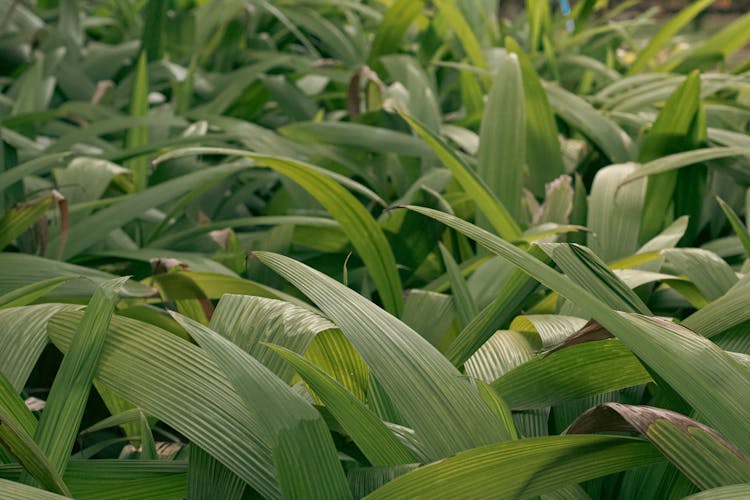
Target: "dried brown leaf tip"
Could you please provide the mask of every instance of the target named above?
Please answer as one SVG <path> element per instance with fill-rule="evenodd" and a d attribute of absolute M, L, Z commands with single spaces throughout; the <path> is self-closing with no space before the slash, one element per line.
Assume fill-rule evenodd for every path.
<path fill-rule="evenodd" d="M 609 339 L 614 337 L 611 333 L 594 320 L 589 320 L 582 328 L 559 344 L 543 354 L 546 356 L 565 348 L 578 344 Z"/>

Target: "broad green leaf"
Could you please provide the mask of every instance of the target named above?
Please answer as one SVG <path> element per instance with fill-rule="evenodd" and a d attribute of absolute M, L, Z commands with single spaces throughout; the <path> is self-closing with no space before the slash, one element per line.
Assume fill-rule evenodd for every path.
<path fill-rule="evenodd" d="M 188 475 L 187 498 L 198 500 L 208 500 L 219 497 L 228 500 L 240 500 L 245 490 L 245 483 L 222 464 L 209 454 L 193 443 L 190 448 Z"/>
<path fill-rule="evenodd" d="M 0 479 L 0 489 L 7 500 L 61 500 L 71 498 L 30 486 L 20 483 L 4 479 Z"/>
<path fill-rule="evenodd" d="M 426 466 L 396 478 L 367 497 L 369 499 L 429 497 L 439 499 L 496 497 L 501 498 L 525 498 L 551 492 L 561 487 L 637 467 L 658 463 L 663 459 L 656 449 L 643 441 L 622 437 L 588 436 L 555 436 L 511 441 L 465 451 L 440 462 Z"/>
<path fill-rule="evenodd" d="M 336 327 L 331 322 L 309 310 L 285 302 L 259 297 L 229 294 L 224 294 L 218 304 L 208 326 L 239 347 L 259 361 L 285 382 L 291 382 L 294 372 L 293 368 L 288 366 L 286 362 L 264 344 L 272 344 L 281 346 L 295 353 L 304 353 L 318 334 Z"/>
<path fill-rule="evenodd" d="M 297 216 L 285 216 L 268 216 L 246 217 L 234 219 L 217 221 L 199 225 L 195 227 L 178 231 L 169 232 L 149 242 L 149 246 L 156 248 L 168 248 L 183 241 L 189 241 L 197 236 L 208 233 L 212 231 L 228 228 L 263 226 L 271 226 L 289 224 L 318 228 L 333 227 L 339 227 L 338 223 L 333 219 L 321 217 Z"/>
<path fill-rule="evenodd" d="M 192 148 L 183 150 L 177 150 L 161 157 L 159 161 L 175 157 L 199 154 L 224 154 L 251 158 L 261 166 L 267 166 L 290 178 L 300 185 L 323 205 L 339 223 L 364 261 L 377 288 L 386 309 L 397 316 L 401 314 L 403 306 L 401 283 L 397 270 L 394 256 L 383 233 L 367 210 L 345 189 L 336 182 L 309 165 L 292 160 L 256 154 L 240 150 L 217 148 Z"/>
<path fill-rule="evenodd" d="M 676 270 L 676 274 L 687 275 L 709 301 L 717 299 L 730 290 L 738 281 L 737 276 L 729 265 L 719 257 L 711 252 L 701 249 L 679 249 L 669 249 L 662 252 L 665 256 L 668 264 Z"/>
<path fill-rule="evenodd" d="M 0 310 L 0 343 L 5 346 L 0 352 L 0 370 L 18 393 L 23 389 L 34 367 L 48 342 L 46 329 L 49 318 L 60 311 L 69 310 L 78 310 L 79 306 L 63 304 L 43 304 L 31 306 L 8 308 Z"/>
<path fill-rule="evenodd" d="M 643 71 L 649 64 L 666 43 L 705 9 L 715 2 L 715 0 L 700 0 L 690 4 L 684 8 L 676 15 L 667 21 L 655 35 L 650 38 L 648 45 L 639 52 L 635 60 L 628 69 L 627 75 L 634 75 Z"/>
<path fill-rule="evenodd" d="M 477 174 L 508 211 L 515 220 L 519 220 L 521 208 L 521 197 L 526 165 L 526 119 L 524 87 L 519 60 L 515 53 L 501 55 L 484 110 L 480 129 Z M 486 228 L 495 225 L 479 216 L 479 225 Z"/>
<path fill-rule="evenodd" d="M 363 63 L 363 56 L 360 52 L 354 38 L 350 37 L 346 31 L 340 28 L 334 22 L 319 14 L 314 9 L 307 9 L 299 5 L 292 8 L 280 9 L 292 22 L 314 36 L 320 45 L 333 57 L 350 66 Z"/>
<path fill-rule="evenodd" d="M 632 255 L 638 248 L 638 243 L 646 185 L 643 181 L 625 186 L 620 185 L 628 175 L 638 171 L 634 163 L 612 165 L 599 170 L 595 175 L 588 202 L 588 214 L 587 227 L 592 231 L 587 234 L 589 248 L 606 262 L 610 262 Z"/>
<path fill-rule="evenodd" d="M 72 497 L 83 500 L 105 498 L 115 500 L 125 500 L 135 498 L 173 499 L 185 498 L 187 462 L 183 461 L 173 461 L 159 460 L 155 461 L 102 459 L 92 460 L 78 460 L 72 460 L 65 475 L 66 483 L 71 487 Z M 13 480 L 17 479 L 20 471 L 16 464 L 0 465 L 0 477 Z"/>
<path fill-rule="evenodd" d="M 452 29 L 455 35 L 460 41 L 465 53 L 472 64 L 479 68 L 487 68 L 487 63 L 484 54 L 477 38 L 458 7 L 455 0 L 435 0 L 434 3 L 440 13 Z"/>
<path fill-rule="evenodd" d="M 60 474 L 54 467 L 42 450 L 33 440 L 32 435 L 37 427 L 36 420 L 5 377 L 0 374 L 0 422 L 0 443 L 25 469 L 34 479 L 39 481 L 46 489 L 69 495 L 69 491 Z"/>
<path fill-rule="evenodd" d="M 0 250 L 5 248 L 25 232 L 41 218 L 45 216 L 47 212 L 53 205 L 57 197 L 53 194 L 49 194 L 21 204 L 6 211 L 0 219 Z"/>
<path fill-rule="evenodd" d="M 277 346 L 269 346 L 293 367 L 321 400 L 373 466 L 382 466 L 404 464 L 414 462 L 414 457 L 395 437 L 380 419 L 342 385 L 308 360 L 290 350 Z"/>
<path fill-rule="evenodd" d="M 104 238 L 111 232 L 138 217 L 150 209 L 168 202 L 191 191 L 203 185 L 216 183 L 229 176 L 247 168 L 247 165 L 221 165 L 212 168 L 200 170 L 165 182 L 140 192 L 118 203 L 98 211 L 83 221 L 72 226 L 69 231 L 67 243 L 62 257 L 67 259 L 85 250 Z M 56 248 L 59 244 L 59 236 L 50 241 L 49 248 Z M 97 231 L 91 231 L 91 227 L 96 227 Z"/>
<path fill-rule="evenodd" d="M 545 184 L 565 173 L 565 168 L 558 138 L 558 132 L 553 112 L 546 94 L 530 58 L 513 38 L 506 36 L 505 43 L 506 49 L 517 56 L 523 80 L 526 135 L 526 152 L 530 189 L 538 196 L 544 193 Z"/>
<path fill-rule="evenodd" d="M 348 487 L 336 454 L 336 450 L 327 427 L 318 412 L 264 365 L 227 339 L 201 324 L 175 313 L 174 317 L 203 347 L 222 369 L 245 404 L 246 409 L 258 423 L 261 431 L 270 446 L 282 495 L 293 498 L 346 498 L 350 496 Z"/>
<path fill-rule="evenodd" d="M 750 483 L 746 483 L 744 484 L 739 484 L 710 489 L 685 497 L 685 500 L 742 500 L 746 498 L 750 495 Z"/>
<path fill-rule="evenodd" d="M 587 290 L 615 310 L 645 314 L 650 314 L 649 309 L 639 296 L 624 283 L 590 250 L 586 247 L 574 244 L 541 243 L 539 245 L 552 259 L 570 279 Z"/>
<path fill-rule="evenodd" d="M 167 9 L 168 3 L 164 0 L 148 0 L 145 6 L 143 15 L 145 22 L 141 39 L 141 47 L 146 56 L 147 62 L 152 62 L 159 59 L 163 56 L 166 44 L 164 40 L 165 36 L 167 17 Z"/>
<path fill-rule="evenodd" d="M 669 60 L 659 68 L 663 71 L 688 71 L 699 65 L 705 60 L 724 60 L 736 51 L 742 48 L 750 39 L 750 13 L 738 18 L 708 39 L 697 44 L 685 54 L 679 54 L 676 58 Z"/>
<path fill-rule="evenodd" d="M 700 78 L 698 72 L 694 72 L 671 94 L 642 143 L 639 158 L 640 162 L 644 163 L 665 155 L 697 147 L 689 134 L 700 113 Z M 647 185 L 642 214 L 639 241 L 644 242 L 651 238 L 663 228 L 668 207 L 673 203 L 672 194 L 677 184 L 677 173 L 668 172 L 649 177 Z"/>
<path fill-rule="evenodd" d="M 463 327 L 466 327 L 478 313 L 477 307 L 466 285 L 466 283 L 455 260 L 448 249 L 440 243 L 439 247 L 451 286 L 452 295 L 455 306 Z"/>
<path fill-rule="evenodd" d="M 0 308 L 6 308 L 24 306 L 32 303 L 41 297 L 68 281 L 79 278 L 78 276 L 67 276 L 63 275 L 36 282 L 30 284 L 8 292 L 0 296 Z"/>
<path fill-rule="evenodd" d="M 633 159 L 627 134 L 613 121 L 603 115 L 584 99 L 553 84 L 543 84 L 551 105 L 562 119 L 581 132 L 587 137 L 609 158 L 612 163 L 625 163 Z"/>
<path fill-rule="evenodd" d="M 383 467 L 360 467 L 354 468 L 348 471 L 347 476 L 353 493 L 355 498 L 362 498 L 399 476 L 418 468 L 420 464 L 407 464 L 402 465 Z"/>
<path fill-rule="evenodd" d="M 495 195 L 481 177 L 477 175 L 471 167 L 467 165 L 438 137 L 411 118 L 405 115 L 401 115 L 411 126 L 430 146 L 441 161 L 451 172 L 456 180 L 462 187 L 467 194 L 473 198 L 477 206 L 499 234 L 508 239 L 515 240 L 520 236 L 520 228 L 509 211 Z"/>
<path fill-rule="evenodd" d="M 34 438 L 46 455 L 57 472 L 62 475 L 67 465 L 83 414 L 105 340 L 120 288 L 127 278 L 118 278 L 98 285 L 85 311 L 84 315 L 72 339 L 71 344 L 61 364 L 52 386 Z"/>
<path fill-rule="evenodd" d="M 160 328 L 131 319 L 114 316 L 112 320 L 99 363 L 97 379 L 148 414 L 166 423 L 216 458 L 261 494 L 271 498 L 279 498 L 280 494 L 275 475 L 270 448 L 261 434 L 258 423 L 251 419 L 243 403 L 219 367 L 202 349 Z M 51 339 L 60 350 L 67 351 L 82 312 L 59 313 L 49 322 L 48 331 Z M 193 408 L 200 411 L 185 412 L 185 408 Z"/>
<path fill-rule="evenodd" d="M 510 407 L 506 403 L 497 392 L 492 389 L 487 383 L 481 380 L 475 380 L 478 390 L 481 396 L 499 420 L 506 428 L 511 440 L 519 439 L 519 437 Z"/>
<path fill-rule="evenodd" d="M 370 381 L 369 369 L 366 363 L 339 329 L 322 331 L 317 334 L 305 353 L 305 357 L 316 366 L 334 379 L 361 401 L 366 401 L 366 394 Z"/>
<path fill-rule="evenodd" d="M 329 122 L 298 122 L 286 126 L 279 129 L 279 133 L 284 137 L 307 144 L 318 144 L 322 143 L 343 146 L 348 146 L 376 153 L 393 153 L 408 156 L 422 157 L 430 155 L 430 148 L 422 141 L 411 135 L 383 128 L 353 123 Z"/>
<path fill-rule="evenodd" d="M 616 340 L 606 340 L 597 342 L 589 342 L 572 346 L 547 355 L 543 354 L 535 357 L 503 375 L 490 385 L 512 409 L 532 409 L 552 405 L 562 401 L 571 400 L 642 384 L 649 382 L 652 379 L 637 359 L 623 344 Z"/>
<path fill-rule="evenodd" d="M 750 258 L 750 234 L 740 218 L 732 208 L 723 200 L 717 197 L 718 202 L 726 216 L 732 228 L 737 235 L 741 243 L 747 257 Z"/>
<path fill-rule="evenodd" d="M 580 434 L 607 431 L 623 431 L 631 428 L 644 436 L 696 485 L 702 489 L 708 489 L 750 481 L 750 460 L 713 429 L 697 421 L 674 412 L 653 407 L 624 405 L 619 403 L 608 403 L 589 410 L 581 416 L 566 430 L 566 434 Z"/>
<path fill-rule="evenodd" d="M 15 166 L 14 167 L 0 172 L 0 192 L 4 191 L 10 186 L 20 181 L 27 176 L 42 174 L 63 163 L 71 154 L 66 152 L 46 155 L 38 157 Z"/>
<path fill-rule="evenodd" d="M 420 0 L 398 0 L 390 6 L 378 27 L 375 33 L 370 49 L 368 60 L 368 65 L 377 68 L 378 60 L 380 56 L 396 52 L 399 48 L 403 38 L 406 32 L 420 14 L 424 8 L 424 2 Z"/>
<path fill-rule="evenodd" d="M 538 51 L 541 46 L 541 41 L 547 34 L 551 26 L 551 11 L 549 3 L 543 0 L 526 0 L 527 15 L 530 35 L 529 36 L 532 53 Z"/>
<path fill-rule="evenodd" d="M 148 114 L 149 105 L 148 100 L 149 87 L 148 78 L 148 65 L 146 52 L 149 48 L 145 46 L 138 59 L 130 104 L 130 115 L 135 116 L 144 116 Z M 141 157 L 127 161 L 126 165 L 133 173 L 134 184 L 137 191 L 144 191 L 148 183 L 149 172 L 148 171 L 149 165 L 147 157 Z M 148 145 L 149 139 L 149 130 L 147 126 L 134 126 L 127 131 L 126 148 L 135 148 Z M 150 0 L 150 3 L 163 0 Z"/>
<path fill-rule="evenodd" d="M 750 320 L 750 294 L 747 286 L 740 286 L 729 291 L 724 295 L 706 305 L 682 321 L 683 325 L 706 337 L 711 338 L 745 321 Z"/>
<path fill-rule="evenodd" d="M 477 349 L 465 363 L 464 367 L 467 374 L 478 380 L 489 383 L 529 360 L 540 350 L 542 346 L 537 336 L 529 332 L 519 332 L 511 330 L 498 330 Z"/>
<path fill-rule="evenodd" d="M 436 90 L 432 81 L 425 71 L 414 58 L 404 55 L 393 55 L 380 58 L 391 79 L 402 84 L 408 92 L 408 111 L 411 116 L 423 123 L 431 130 L 437 132 L 440 128 L 441 123 L 440 108 Z"/>
<path fill-rule="evenodd" d="M 540 340 L 543 348 L 548 348 L 553 346 L 557 346 L 583 328 L 587 324 L 584 319 L 573 316 L 567 316 L 560 314 L 525 314 L 515 318 L 512 322 L 510 328 L 515 331 L 522 332 L 531 332 L 537 334 Z"/>
<path fill-rule="evenodd" d="M 499 441 L 507 438 L 502 427 L 486 425 L 493 418 L 491 412 L 468 381 L 427 341 L 398 320 L 351 290 L 319 272 L 289 258 L 259 251 L 256 257 L 288 280 L 312 299 L 331 320 L 339 327 L 362 357 L 397 409 L 417 435 L 429 456 L 438 459 L 467 448 Z"/>
<path fill-rule="evenodd" d="M 457 314 L 455 297 L 440 293 L 418 289 L 413 289 L 406 294 L 404 312 L 400 319 L 441 351 L 446 342 L 450 341 Z"/>
<path fill-rule="evenodd" d="M 623 179 L 620 183 L 625 184 L 646 176 L 654 175 L 679 169 L 684 167 L 711 160 L 740 156 L 750 156 L 750 149 L 743 147 L 712 147 L 692 150 L 659 157 L 643 164 L 636 170 Z"/>
<path fill-rule="evenodd" d="M 446 352 L 446 357 L 456 366 L 463 364 L 486 341 L 492 336 L 495 331 L 509 323 L 526 299 L 537 287 L 537 283 L 520 270 L 515 270 L 506 282 L 497 297 L 477 314 L 452 343 Z M 548 256 L 539 249 L 532 247 L 530 254 L 535 258 L 549 262 Z"/>
<path fill-rule="evenodd" d="M 501 239 L 471 224 L 449 215 L 434 210 L 411 206 L 410 209 L 434 218 L 475 239 L 486 248 L 517 266 L 538 281 L 574 303 L 588 315 L 617 337 L 646 365 L 660 376 L 704 417 L 708 423 L 725 435 L 743 452 L 750 450 L 750 434 L 738 427 L 738 422 L 750 422 L 750 367 L 741 364 L 710 341 L 678 325 L 634 315 L 624 315 L 610 309 L 605 303 L 581 286 Z M 710 378 L 692 368 L 697 365 L 710 368 L 712 374 Z M 718 386 L 713 382 L 717 377 L 725 382 Z"/>

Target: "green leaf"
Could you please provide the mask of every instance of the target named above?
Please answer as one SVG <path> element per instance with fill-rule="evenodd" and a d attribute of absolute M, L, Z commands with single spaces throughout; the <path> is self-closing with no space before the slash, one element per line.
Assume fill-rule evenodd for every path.
<path fill-rule="evenodd" d="M 278 132 L 284 137 L 307 144 L 318 144 L 322 143 L 340 146 L 348 146 L 376 153 L 394 153 L 399 155 L 421 157 L 430 155 L 430 148 L 417 138 L 411 135 L 383 128 L 353 123 L 331 122 L 298 122 L 280 128 Z"/>
<path fill-rule="evenodd" d="M 750 320 L 750 297 L 747 286 L 737 286 L 719 298 L 713 301 L 686 318 L 681 324 L 709 338 L 713 337 L 745 321 Z"/>
<path fill-rule="evenodd" d="M 440 242 L 439 246 L 451 287 L 453 300 L 462 325 L 465 327 L 479 312 L 469 291 L 458 265 L 448 249 Z"/>
<path fill-rule="evenodd" d="M 158 161 L 176 157 L 198 154 L 224 154 L 251 158 L 260 166 L 267 166 L 288 177 L 299 184 L 322 204 L 339 223 L 367 266 L 386 309 L 397 316 L 401 314 L 403 307 L 401 281 L 397 270 L 394 256 L 384 234 L 371 215 L 354 196 L 335 181 L 310 165 L 288 159 L 256 154 L 247 151 L 219 148 L 189 148 L 182 150 L 177 150 L 161 157 Z"/>
<path fill-rule="evenodd" d="M 605 340 L 574 345 L 547 355 L 539 355 L 503 375 L 492 383 L 492 387 L 513 410 L 530 409 L 553 405 L 562 401 L 576 399 L 647 383 L 652 379 L 637 359 L 623 344 L 616 340 Z"/>
<path fill-rule="evenodd" d="M 175 199 L 203 185 L 216 183 L 229 176 L 247 168 L 247 165 L 221 165 L 207 169 L 201 170 L 175 178 L 140 192 L 120 202 L 98 211 L 94 214 L 79 223 L 72 226 L 68 233 L 68 239 L 63 254 L 63 259 L 68 259 L 82 252 L 103 239 L 111 232 L 138 217 L 150 209 Z M 49 248 L 56 248 L 59 244 L 59 236 L 49 241 Z M 91 227 L 96 227 L 97 231 L 91 231 Z"/>
<path fill-rule="evenodd" d="M 691 149 L 695 147 L 689 133 L 699 113 L 700 103 L 700 75 L 694 72 L 672 93 L 643 141 L 639 157 L 641 163 L 654 160 L 659 157 L 686 149 Z M 663 227 L 668 209 L 673 200 L 672 194 L 677 183 L 677 173 L 669 172 L 650 177 L 647 184 L 641 222 L 639 241 L 644 242 L 659 232 Z"/>
<path fill-rule="evenodd" d="M 148 74 L 147 55 L 145 51 L 142 51 L 138 59 L 130 104 L 130 112 L 131 116 L 144 116 L 148 114 L 149 105 L 148 100 L 149 87 L 148 80 Z M 126 165 L 133 173 L 133 178 L 136 190 L 141 191 L 145 190 L 148 183 L 148 171 L 149 165 L 147 157 L 141 157 L 127 161 Z M 147 126 L 134 126 L 128 130 L 126 141 L 126 148 L 135 148 L 148 145 L 149 139 L 149 130 Z M 152 0 L 148 3 L 152 3 L 156 0 Z"/>
<path fill-rule="evenodd" d="M 36 420 L 15 391 L 8 380 L 0 373 L 0 442 L 34 479 L 39 481 L 46 489 L 69 495 L 69 491 L 60 474 L 33 439 L 32 434 L 37 426 Z"/>
<path fill-rule="evenodd" d="M 471 64 L 479 68 L 487 68 L 487 63 L 478 40 L 454 0 L 435 0 L 434 3 L 437 8 L 439 13 L 443 16 L 450 27 L 452 28 L 455 35 L 459 40 Z"/>
<path fill-rule="evenodd" d="M 750 38 L 750 13 L 740 17 L 709 38 L 695 45 L 687 53 L 681 54 L 663 64 L 659 69 L 665 71 L 685 72 L 691 70 L 705 60 L 712 60 L 718 56 L 722 61 L 738 50 L 745 46 Z"/>
<path fill-rule="evenodd" d="M 750 483 L 739 484 L 706 490 L 686 497 L 684 500 L 742 500 L 746 498 L 750 495 Z"/>
<path fill-rule="evenodd" d="M 475 389 L 431 344 L 407 326 L 353 291 L 319 272 L 289 258 L 265 252 L 256 252 L 257 258 L 288 280 L 314 301 L 329 318 L 337 324 L 368 365 L 373 375 L 383 387 L 396 408 L 414 431 L 431 458 L 439 459 L 461 450 L 506 439 L 503 427 L 486 425 L 494 417 Z"/>
<path fill-rule="evenodd" d="M 519 311 L 522 304 L 537 287 L 537 283 L 520 270 L 514 270 L 498 295 L 472 319 L 459 334 L 446 351 L 446 357 L 456 366 L 460 366 L 490 338 L 497 329 L 509 324 L 511 320 Z M 532 247 L 529 252 L 533 257 L 550 262 L 545 253 L 536 247 Z"/>
<path fill-rule="evenodd" d="M 144 25 L 141 40 L 141 50 L 146 56 L 147 61 L 152 62 L 160 59 L 164 53 L 165 44 L 163 40 L 166 29 L 167 13 L 168 2 L 164 0 L 148 0 L 143 10 Z M 140 72 L 140 67 L 137 67 L 136 73 Z"/>
<path fill-rule="evenodd" d="M 718 197 L 717 196 L 717 201 L 721 207 L 729 222 L 732 228 L 741 242 L 742 246 L 745 251 L 746 257 L 750 258 L 750 234 L 740 218 L 732 208 L 725 201 Z M 2 303 L 1 298 L 0 303 Z"/>
<path fill-rule="evenodd" d="M 97 378 L 99 382 L 109 387 L 125 400 L 129 401 L 146 413 L 166 423 L 220 461 L 257 491 L 268 498 L 280 498 L 279 486 L 276 480 L 270 448 L 261 436 L 258 423 L 250 418 L 244 404 L 218 366 L 203 350 L 171 333 L 149 324 L 115 315 L 112 319 L 99 364 Z M 64 352 L 68 349 L 74 332 L 82 316 L 81 312 L 59 313 L 48 324 L 48 334 L 57 347 Z"/>
<path fill-rule="evenodd" d="M 63 275 L 32 283 L 6 293 L 0 296 L 0 308 L 4 308 L 24 306 L 33 303 L 34 301 L 68 281 L 79 278 L 79 276 L 67 276 Z"/>
<path fill-rule="evenodd" d="M 420 0 L 398 0 L 391 5 L 380 23 L 375 33 L 370 49 L 368 60 L 368 65 L 377 69 L 378 59 L 380 56 L 393 53 L 397 51 L 406 32 L 420 14 L 424 8 L 424 2 Z"/>
<path fill-rule="evenodd" d="M 509 211 L 497 198 L 487 185 L 470 166 L 466 165 L 449 147 L 443 140 L 418 123 L 414 119 L 402 114 L 402 116 L 411 126 L 428 144 L 443 163 L 451 172 L 456 180 L 468 195 L 472 197 L 477 206 L 499 234 L 507 239 L 514 240 L 520 238 L 520 228 Z"/>
<path fill-rule="evenodd" d="M 680 30 L 688 24 L 705 9 L 715 2 L 715 0 L 700 0 L 692 3 L 685 7 L 676 15 L 667 21 L 655 35 L 650 38 L 648 45 L 638 52 L 636 59 L 630 66 L 627 73 L 629 75 L 634 75 L 643 71 L 649 64 L 666 43 L 670 41 Z"/>
<path fill-rule="evenodd" d="M 546 94 L 530 58 L 513 38 L 505 37 L 505 48 L 517 56 L 523 80 L 526 135 L 526 159 L 528 164 L 530 189 L 539 197 L 544 193 L 545 184 L 564 174 L 565 170 L 554 115 Z"/>
<path fill-rule="evenodd" d="M 49 194 L 32 201 L 27 202 L 12 208 L 5 212 L 0 220 L 0 250 L 2 250 L 14 241 L 36 223 L 40 218 L 44 217 L 55 201 L 55 195 Z"/>
<path fill-rule="evenodd" d="M 218 497 L 228 500 L 240 500 L 245 490 L 245 483 L 222 464 L 195 444 L 190 445 L 188 476 L 187 498 L 198 500 L 210 500 Z"/>
<path fill-rule="evenodd" d="M 478 156 L 477 174 L 508 211 L 510 216 L 516 220 L 520 218 L 523 176 L 526 165 L 526 119 L 524 87 L 518 56 L 512 53 L 501 55 L 482 118 Z M 478 217 L 480 227 L 491 227 L 489 221 Z"/>
<path fill-rule="evenodd" d="M 61 500 L 71 498 L 23 484 L 4 479 L 0 479 L 0 489 L 7 500 Z"/>
<path fill-rule="evenodd" d="M 97 285 L 104 281 L 115 278 L 115 275 L 86 267 L 74 265 L 58 261 L 25 254 L 13 253 L 0 253 L 0 293 L 4 294 L 26 286 L 32 286 L 36 283 L 58 276 L 80 276 L 82 279 L 72 280 L 62 284 L 50 294 L 50 296 L 81 297 L 88 299 Z M 154 295 L 156 290 L 141 283 L 131 280 L 124 285 L 124 292 L 128 295 L 135 297 L 145 297 Z"/>
<path fill-rule="evenodd" d="M 555 436 L 511 441 L 466 451 L 437 463 L 426 466 L 396 478 L 366 498 L 370 499 L 430 497 L 436 499 L 471 498 L 526 498 L 554 491 L 561 487 L 637 467 L 658 463 L 663 460 L 660 454 L 648 443 L 630 438 L 597 436 Z"/>
<path fill-rule="evenodd" d="M 688 166 L 711 160 L 740 156 L 750 156 L 750 150 L 746 147 L 713 147 L 692 150 L 674 154 L 662 156 L 651 161 L 644 163 L 637 169 L 622 180 L 621 183 L 626 184 L 643 177 L 668 172 Z"/>
<path fill-rule="evenodd" d="M 0 351 L 0 371 L 9 381 L 18 393 L 23 389 L 39 357 L 48 343 L 47 336 L 47 323 L 50 317 L 61 311 L 68 310 L 78 310 L 79 306 L 63 304 L 44 304 L 40 305 L 0 309 L 0 342 L 6 347 Z"/>
<path fill-rule="evenodd" d="M 743 365 L 708 340 L 678 325 L 635 315 L 624 315 L 611 309 L 597 297 L 576 283 L 503 240 L 471 224 L 450 215 L 430 209 L 411 206 L 410 209 L 436 219 L 476 240 L 487 249 L 514 264 L 538 281 L 574 303 L 584 312 L 621 340 L 642 362 L 661 377 L 716 428 L 746 454 L 750 448 L 750 428 L 742 430 L 737 422 L 750 422 L 750 367 Z M 704 372 L 692 369 L 699 365 L 710 369 L 711 377 L 704 376 Z M 724 381 L 719 386 L 714 382 L 717 378 Z"/>
<path fill-rule="evenodd" d="M 634 163 L 612 165 L 599 170 L 595 175 L 588 202 L 588 214 L 587 227 L 592 231 L 587 234 L 589 248 L 606 262 L 611 262 L 634 254 L 638 248 L 638 244 L 646 185 L 643 181 L 622 186 L 623 180 L 639 170 Z"/>
<path fill-rule="evenodd" d="M 70 153 L 66 152 L 41 156 L 17 165 L 12 168 L 0 172 L 0 192 L 4 192 L 8 187 L 20 181 L 25 177 L 44 173 L 61 164 L 65 160 L 70 157 Z"/>
<path fill-rule="evenodd" d="M 738 281 L 737 276 L 729 265 L 715 254 L 706 250 L 690 248 L 669 249 L 662 252 L 668 263 L 676 270 L 678 274 L 687 275 L 709 301 L 717 299 L 729 291 Z"/>
<path fill-rule="evenodd" d="M 246 410 L 252 413 L 271 449 L 282 496 L 294 498 L 346 498 L 350 496 L 349 489 L 339 462 L 334 444 L 327 427 L 317 411 L 265 366 L 237 346 L 210 329 L 186 317 L 173 313 L 173 317 L 197 340 L 222 369 L 245 404 Z"/>
<path fill-rule="evenodd" d="M 361 401 L 366 401 L 366 393 L 370 384 L 370 375 L 368 366 L 343 333 L 338 329 L 328 330 L 318 333 L 305 353 L 305 357 L 311 361 L 314 365 L 329 375 Z"/>
<path fill-rule="evenodd" d="M 552 259 L 570 279 L 587 290 L 614 310 L 647 314 L 651 312 L 639 296 L 610 270 L 594 253 L 586 247 L 575 244 L 540 243 L 539 245 Z"/>
<path fill-rule="evenodd" d="M 584 99 L 553 84 L 544 84 L 544 88 L 552 106 L 560 117 L 574 128 L 580 131 L 614 163 L 625 163 L 633 159 L 627 134 L 614 122 L 599 112 Z"/>
<path fill-rule="evenodd" d="M 399 465 L 414 462 L 415 458 L 395 437 L 379 418 L 342 385 L 308 360 L 290 350 L 277 346 L 269 346 L 294 368 L 300 376 L 323 402 L 328 409 L 373 466 Z"/>
<path fill-rule="evenodd" d="M 98 285 L 86 309 L 84 315 L 72 339 L 71 344 L 61 364 L 50 391 L 47 401 L 34 437 L 58 473 L 62 475 L 68 462 L 86 404 L 115 305 L 119 299 L 118 294 L 120 287 L 129 278 L 118 278 Z"/>
<path fill-rule="evenodd" d="M 264 344 L 272 344 L 279 345 L 296 353 L 304 353 L 315 337 L 320 333 L 336 327 L 329 321 L 307 309 L 281 301 L 242 295 L 224 294 L 218 304 L 208 326 L 239 347 L 262 363 L 277 376 L 288 383 L 293 379 L 294 371 L 286 362 Z"/>

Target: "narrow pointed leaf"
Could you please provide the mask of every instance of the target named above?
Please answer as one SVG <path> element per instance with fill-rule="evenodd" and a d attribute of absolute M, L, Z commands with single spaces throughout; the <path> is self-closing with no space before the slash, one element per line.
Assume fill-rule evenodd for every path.
<path fill-rule="evenodd" d="M 248 411 L 254 415 L 271 447 L 282 494 L 286 497 L 297 498 L 349 498 L 349 490 L 329 432 L 319 413 L 261 363 L 234 344 L 201 324 L 175 313 L 173 317 L 195 338 L 223 370 L 244 402 Z"/>
<path fill-rule="evenodd" d="M 293 284 L 312 299 L 331 320 L 338 325 L 369 366 L 372 374 L 383 387 L 396 408 L 423 443 L 430 456 L 438 459 L 464 449 L 499 441 L 506 437 L 501 426 L 486 425 L 492 418 L 492 414 L 475 389 L 431 344 L 407 326 L 353 291 L 319 272 L 289 258 L 265 252 L 256 252 L 256 257 Z"/>
<path fill-rule="evenodd" d="M 561 487 L 632 468 L 662 462 L 661 455 L 648 443 L 630 438 L 595 436 L 557 436 L 512 441 L 465 451 L 440 462 L 426 466 L 396 478 L 367 497 L 371 500 L 391 498 L 405 498 L 428 497 L 438 499 L 469 498 L 527 498 L 551 492 Z"/>
<path fill-rule="evenodd" d="M 382 466 L 412 463 L 416 460 L 409 451 L 395 438 L 393 434 L 374 413 L 338 382 L 308 360 L 290 350 L 277 346 L 269 346 L 296 370 L 300 376 L 312 389 L 362 451 L 373 466 Z"/>
<path fill-rule="evenodd" d="M 161 157 L 159 161 L 174 157 L 201 154 L 222 154 L 252 158 L 261 166 L 267 166 L 283 174 L 302 186 L 324 206 L 339 223 L 366 264 L 386 309 L 397 316 L 401 314 L 403 303 L 401 283 L 393 253 L 382 231 L 371 215 L 354 196 L 336 182 L 309 165 L 288 159 L 262 155 L 240 150 L 216 148 L 192 148 L 183 150 L 177 150 Z"/>

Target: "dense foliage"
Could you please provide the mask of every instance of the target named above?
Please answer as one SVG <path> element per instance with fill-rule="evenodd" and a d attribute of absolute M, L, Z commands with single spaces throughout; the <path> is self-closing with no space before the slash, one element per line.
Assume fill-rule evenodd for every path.
<path fill-rule="evenodd" d="M 497 21 L 495 0 L 169 0 L 82 2 L 76 0 L 0 1 L 0 451 L 0 495 L 4 498 L 453 498 L 747 498 L 750 493 L 750 238 L 744 222 L 750 213 L 750 64 L 740 53 L 750 39 L 750 13 L 713 32 L 694 31 L 691 22 L 713 2 L 700 0 L 661 22 L 653 10 L 623 18 L 630 1 L 608 10 L 592 0 L 578 1 L 565 16 L 544 0 L 530 0 L 519 18 Z"/>

